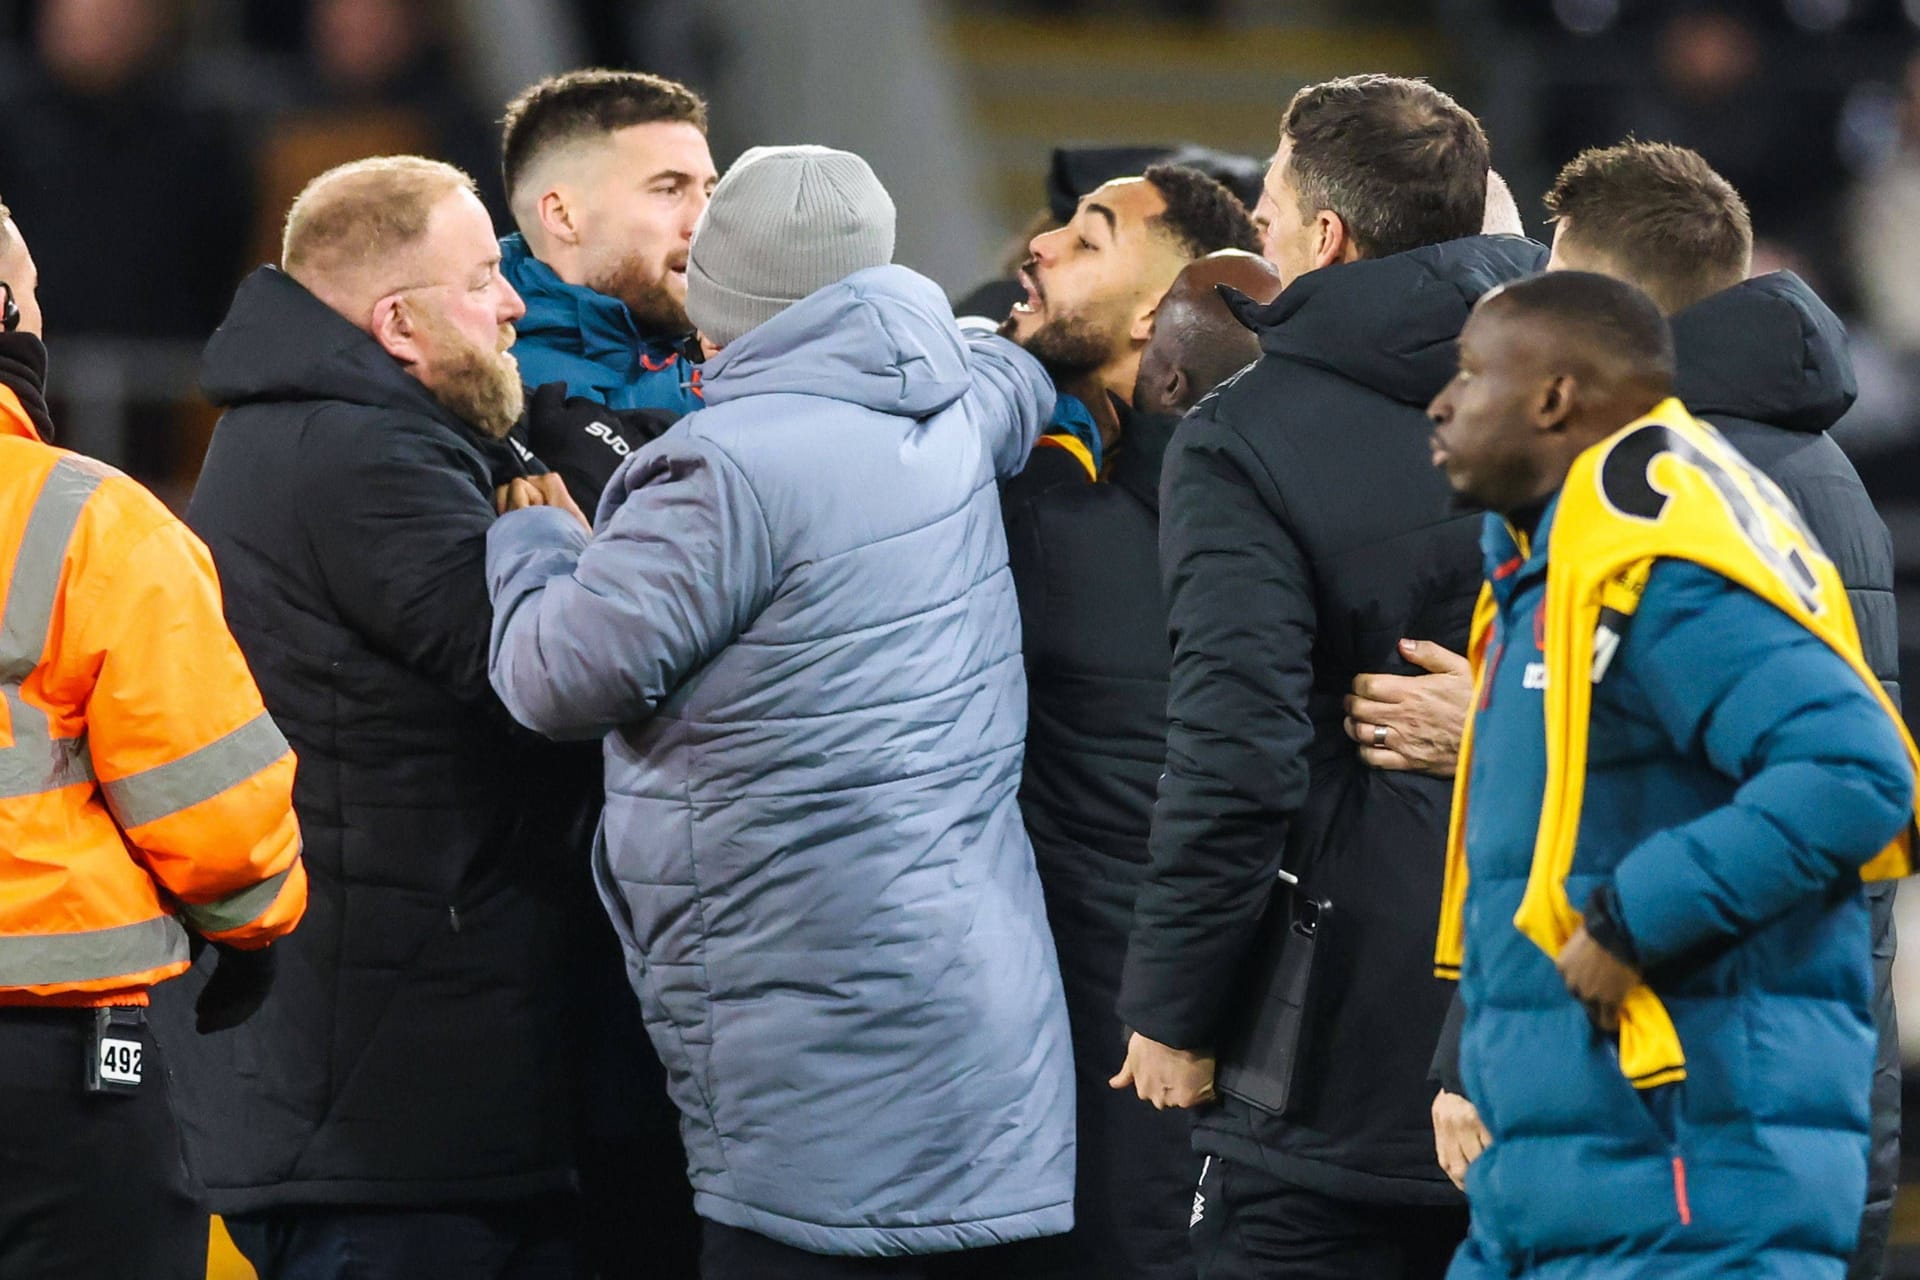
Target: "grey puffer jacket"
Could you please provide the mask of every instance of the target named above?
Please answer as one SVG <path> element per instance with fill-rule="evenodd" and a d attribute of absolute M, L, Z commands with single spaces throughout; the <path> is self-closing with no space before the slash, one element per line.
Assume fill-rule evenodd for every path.
<path fill-rule="evenodd" d="M 1026 701 L 1017 610 L 995 481 L 1018 470 L 1052 409 L 1051 385 L 1031 358 L 998 338 L 963 339 L 937 287 L 902 267 L 880 267 L 827 287 L 740 339 L 705 367 L 707 404 L 625 463 L 602 499 L 594 538 L 552 509 L 510 513 L 490 535 L 494 687 L 523 724 L 557 737 L 606 733 L 608 803 L 596 860 L 603 893 L 680 1110 L 699 1213 L 818 1253 L 899 1255 L 979 1247 L 1062 1232 L 1071 1225 L 1074 1110 L 1066 1012 L 1034 863 L 1018 807 Z"/>

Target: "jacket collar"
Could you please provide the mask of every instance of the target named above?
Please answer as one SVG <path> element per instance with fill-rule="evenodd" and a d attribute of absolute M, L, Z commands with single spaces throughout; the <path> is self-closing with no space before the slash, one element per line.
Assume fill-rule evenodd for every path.
<path fill-rule="evenodd" d="M 1859 391 L 1843 323 L 1798 275 L 1782 271 L 1746 280 L 1671 317 L 1678 370 L 1674 393 L 1696 417 L 1718 416 L 1739 418 L 1802 433 L 1818 433 L 1833 427 L 1853 404 Z"/>
<path fill-rule="evenodd" d="M 55 429 L 44 396 L 47 361 L 46 349 L 39 338 L 27 333 L 0 334 L 0 433 L 52 443 Z"/>
<path fill-rule="evenodd" d="M 1160 484 L 1165 454 L 1179 417 L 1137 412 L 1115 397 L 1113 401 L 1122 426 L 1107 471 L 1108 481 L 1127 491 L 1151 511 L 1158 513 Z"/>
<path fill-rule="evenodd" d="M 1521 237 L 1477 235 L 1381 257 L 1328 266 L 1302 274 L 1267 305 L 1250 304 L 1244 295 L 1226 300 L 1239 321 L 1258 336 L 1263 353 L 1330 370 L 1359 385 L 1404 403 L 1424 407 L 1456 371 L 1455 342 L 1476 301 L 1492 288 L 1543 269 L 1548 253 L 1544 246 Z"/>
<path fill-rule="evenodd" d="M 1077 440 L 1088 452 L 1093 473 L 1096 478 L 1101 474 L 1105 463 L 1104 443 L 1098 426 L 1089 408 L 1078 397 L 1063 391 L 1056 391 L 1055 409 L 1046 429 L 1046 434 L 1069 436 Z"/>
<path fill-rule="evenodd" d="M 1546 572 L 1551 531 L 1559 503 L 1559 494 L 1555 493 L 1548 502 L 1532 535 L 1524 533 L 1499 514 L 1490 512 L 1484 517 L 1481 538 L 1485 578 L 1493 588 L 1496 598 L 1504 605 L 1519 587 Z"/>
<path fill-rule="evenodd" d="M 501 239 L 502 270 L 522 297 L 528 310 L 517 327 L 521 335 L 535 337 L 545 346 L 571 350 L 594 363 L 617 369 L 624 375 L 640 352 L 657 358 L 674 353 L 679 335 L 650 335 L 642 332 L 628 307 L 622 301 L 587 287 L 564 282 L 548 265 L 534 256 L 519 233 Z"/>

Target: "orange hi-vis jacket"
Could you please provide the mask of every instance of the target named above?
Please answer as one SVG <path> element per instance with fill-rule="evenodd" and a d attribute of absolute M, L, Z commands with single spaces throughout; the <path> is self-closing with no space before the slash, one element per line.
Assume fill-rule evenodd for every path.
<path fill-rule="evenodd" d="M 41 442 L 17 392 L 0 381 L 0 1004 L 146 1004 L 149 987 L 189 967 L 188 931 L 240 948 L 260 948 L 293 928 L 306 908 L 307 886 L 291 797 L 295 758 L 271 719 L 225 622 L 214 565 L 201 542 L 142 486 L 107 466 Z"/>

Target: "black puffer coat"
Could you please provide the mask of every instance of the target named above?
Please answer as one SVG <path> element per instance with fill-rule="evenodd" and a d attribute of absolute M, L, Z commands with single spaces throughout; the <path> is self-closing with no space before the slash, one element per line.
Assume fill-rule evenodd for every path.
<path fill-rule="evenodd" d="M 245 282 L 208 349 L 203 382 L 210 399 L 226 407 L 187 516 L 222 574 L 228 618 L 274 716 L 300 757 L 294 799 L 303 829 L 312 896 L 303 926 L 281 944 L 276 986 L 261 1012 L 232 1033 L 169 1036 L 190 1156 L 220 1213 L 315 1204 L 428 1205 L 506 1200 L 562 1190 L 572 1184 L 567 954 L 589 907 L 579 890 L 600 777 L 593 761 L 515 729 L 487 683 L 489 604 L 483 570 L 494 485 L 517 466 L 503 444 L 476 436 L 368 338 L 282 273 L 265 267 Z"/>
<path fill-rule="evenodd" d="M 1387 1203 L 1456 1203 L 1457 1195 L 1434 1161 L 1426 1073 L 1451 991 L 1431 974 L 1450 796 L 1446 782 L 1368 769 L 1342 730 L 1342 698 L 1359 672 L 1408 670 L 1395 645 L 1404 636 L 1464 649 L 1480 578 L 1479 515 L 1461 510 L 1430 460 L 1427 403 L 1454 374 L 1454 344 L 1474 302 L 1491 287 L 1540 269 L 1545 249 L 1519 237 L 1477 237 L 1305 274 L 1268 306 L 1244 309 L 1265 355 L 1197 406 L 1174 435 L 1163 481 L 1161 548 L 1173 644 L 1167 768 L 1154 815 L 1151 871 L 1139 899 L 1118 1009 L 1128 1024 L 1153 1039 L 1182 1048 L 1218 1046 L 1233 1016 L 1233 994 L 1282 861 L 1335 907 L 1324 937 L 1304 1092 L 1296 1112 L 1280 1120 L 1230 1099 L 1202 1114 L 1195 1146 L 1333 1196 Z"/>

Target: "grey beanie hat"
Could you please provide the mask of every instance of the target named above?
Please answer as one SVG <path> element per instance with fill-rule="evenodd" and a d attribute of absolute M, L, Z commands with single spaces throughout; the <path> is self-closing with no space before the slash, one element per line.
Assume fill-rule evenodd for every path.
<path fill-rule="evenodd" d="M 856 154 L 819 146 L 755 146 L 744 153 L 719 182 L 695 232 L 689 252 L 685 309 L 696 327 L 716 346 L 725 346 L 803 298 L 858 271 L 891 263 L 895 241 L 894 203 L 867 163 Z"/>

